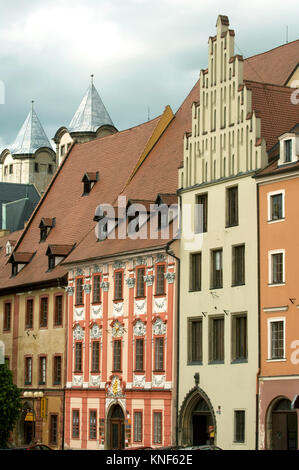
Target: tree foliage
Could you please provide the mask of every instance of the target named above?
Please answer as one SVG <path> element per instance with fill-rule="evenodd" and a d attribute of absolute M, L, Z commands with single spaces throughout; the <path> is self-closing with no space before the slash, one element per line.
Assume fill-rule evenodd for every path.
<path fill-rule="evenodd" d="M 1 364 L 0 367 L 0 448 L 5 448 L 8 442 L 10 433 L 13 429 L 21 413 L 22 404 L 21 403 L 21 390 L 17 386 L 13 384 L 13 377 L 11 371 L 6 364 Z"/>

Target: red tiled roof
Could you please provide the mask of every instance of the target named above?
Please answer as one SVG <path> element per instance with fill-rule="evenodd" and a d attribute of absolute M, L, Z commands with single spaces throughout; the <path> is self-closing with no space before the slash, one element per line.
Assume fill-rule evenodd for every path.
<path fill-rule="evenodd" d="M 255 55 L 244 60 L 244 79 L 280 85 L 286 85 L 291 75 L 298 66 L 299 64 L 299 40 L 296 40 L 260 54 Z"/>
<path fill-rule="evenodd" d="M 259 117 L 261 117 L 261 137 L 265 139 L 267 151 L 271 149 L 277 142 L 278 137 L 284 133 L 292 129 L 299 121 L 299 106 L 291 103 L 291 96 L 294 91 L 294 89 L 287 87 L 259 83 L 246 80 L 245 81 L 246 86 L 252 91 L 252 107 L 256 114 L 259 113 Z"/>
<path fill-rule="evenodd" d="M 40 242 L 40 233 L 39 224 L 41 219 L 49 214 L 56 218 L 56 225 L 46 238 L 49 245 L 61 245 L 61 240 L 66 245 L 72 245 L 81 241 L 94 226 L 93 218 L 96 207 L 103 202 L 112 204 L 134 168 L 150 136 L 156 127 L 160 116 L 150 121 L 130 129 L 82 144 L 76 144 L 64 160 L 34 212 L 15 249 L 21 252 L 31 252 L 34 246 L 36 254 L 29 265 L 22 269 L 20 273 L 10 280 L 10 266 L 5 266 L 0 269 L 0 289 L 7 289 L 32 284 L 46 283 L 66 276 L 66 269 L 60 265 L 48 273 L 48 259 L 45 253 L 45 245 Z M 89 172 L 101 172 L 101 179 L 92 189 L 88 196 L 82 197 L 82 175 L 86 172 L 87 158 Z"/>
<path fill-rule="evenodd" d="M 47 251 L 49 254 L 57 256 L 66 256 L 69 254 L 73 247 L 73 245 L 49 245 Z"/>

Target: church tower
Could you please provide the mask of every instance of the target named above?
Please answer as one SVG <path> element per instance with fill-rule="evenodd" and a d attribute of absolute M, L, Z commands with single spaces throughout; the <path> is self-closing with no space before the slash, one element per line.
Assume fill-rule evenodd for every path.
<path fill-rule="evenodd" d="M 91 81 L 89 86 L 68 127 L 61 127 L 56 133 L 53 140 L 56 144 L 57 163 L 60 165 L 71 145 L 74 141 L 81 143 L 103 137 L 118 132 L 112 121 L 107 110 L 104 105 L 99 94 L 94 85 L 93 80 L 93 75 L 91 75 Z"/>
<path fill-rule="evenodd" d="M 55 153 L 34 109 L 33 101 L 32 101 L 30 110 L 17 136 L 13 145 L 8 149 L 3 150 L 0 156 L 1 170 L 1 182 L 25 184 L 34 184 L 39 192 L 42 194 L 51 180 L 52 176 L 56 169 L 56 160 Z"/>

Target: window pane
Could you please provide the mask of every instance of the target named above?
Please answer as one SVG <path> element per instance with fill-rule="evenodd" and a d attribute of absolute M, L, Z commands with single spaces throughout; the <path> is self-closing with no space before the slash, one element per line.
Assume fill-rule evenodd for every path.
<path fill-rule="evenodd" d="M 26 305 L 26 328 L 32 328 L 33 326 L 33 299 L 28 299 Z"/>
<path fill-rule="evenodd" d="M 282 218 L 282 203 L 283 201 L 282 194 L 276 194 L 278 195 L 271 196 L 271 220 L 277 220 Z"/>
<path fill-rule="evenodd" d="M 116 371 L 120 371 L 121 369 L 121 340 L 114 340 L 113 343 L 113 370 Z"/>
<path fill-rule="evenodd" d="M 157 295 L 161 295 L 165 293 L 164 285 L 165 285 L 164 273 L 165 271 L 165 265 L 158 265 L 157 267 L 156 274 L 157 272 L 156 289 L 156 293 Z"/>
<path fill-rule="evenodd" d="M 201 289 L 201 255 L 200 253 L 190 254 L 190 264 L 191 262 L 190 271 L 190 277 L 191 275 L 190 284 L 190 290 L 193 291 L 200 291 Z"/>
<path fill-rule="evenodd" d="M 155 370 L 158 371 L 163 371 L 164 363 L 164 338 L 155 338 Z"/>
<path fill-rule="evenodd" d="M 48 298 L 42 298 L 41 300 L 40 323 L 40 327 L 47 327 L 48 311 Z"/>
<path fill-rule="evenodd" d="M 244 314 L 244 316 L 236 316 L 233 321 L 233 326 L 234 330 L 233 333 L 235 343 L 234 346 L 234 351 L 233 360 L 247 360 L 247 318 Z"/>
<path fill-rule="evenodd" d="M 222 250 L 216 250 L 212 252 L 212 288 L 221 288 L 222 286 Z"/>
<path fill-rule="evenodd" d="M 213 318 L 215 319 L 211 319 L 211 333 L 210 331 L 211 339 L 211 355 L 210 359 L 213 361 L 224 361 L 224 319 L 222 318 Z"/>
<path fill-rule="evenodd" d="M 189 362 L 201 362 L 202 360 L 202 320 L 189 320 Z"/>
<path fill-rule="evenodd" d="M 61 357 L 59 356 L 55 356 L 54 361 L 54 385 L 60 384 L 61 382 Z"/>
<path fill-rule="evenodd" d="M 99 303 L 100 301 L 100 275 L 95 275 L 93 278 L 93 303 Z"/>
<path fill-rule="evenodd" d="M 195 218 L 195 233 L 200 233 L 207 232 L 207 216 L 208 210 L 207 212 L 208 204 L 208 196 L 209 195 L 205 194 L 204 195 L 200 195 L 196 196 Z"/>
<path fill-rule="evenodd" d="M 79 411 L 77 410 L 73 410 L 72 417 L 72 437 L 75 438 L 79 438 Z"/>
<path fill-rule="evenodd" d="M 123 272 L 115 272 L 115 278 L 114 295 L 114 299 L 117 300 L 121 300 L 122 298 L 122 286 L 123 276 Z"/>
<path fill-rule="evenodd" d="M 92 439 L 96 439 L 97 435 L 97 415 L 96 410 L 90 410 L 89 417 L 89 438 Z"/>
<path fill-rule="evenodd" d="M 55 298 L 55 318 L 55 326 L 63 325 L 62 324 L 62 314 L 63 296 L 61 295 L 57 295 Z"/>
<path fill-rule="evenodd" d="M 136 370 L 139 371 L 143 371 L 144 369 L 144 340 L 142 339 L 137 339 L 136 342 Z"/>
<path fill-rule="evenodd" d="M 134 412 L 134 441 L 137 442 L 142 442 L 142 412 Z"/>
<path fill-rule="evenodd" d="M 227 191 L 227 224 L 228 226 L 237 225 L 238 223 L 238 189 L 239 188 L 235 187 L 233 188 L 229 188 Z"/>
<path fill-rule="evenodd" d="M 162 443 L 162 413 L 160 412 L 154 412 L 154 442 L 155 444 L 159 444 Z"/>
<path fill-rule="evenodd" d="M 233 247 L 233 285 L 241 285 L 245 283 L 245 248 L 244 244 L 239 246 Z"/>
<path fill-rule="evenodd" d="M 276 322 L 271 322 L 271 359 L 277 359 L 284 358 L 284 322 L 282 321 L 274 321 Z"/>
<path fill-rule="evenodd" d="M 75 348 L 75 369 L 77 372 L 81 372 L 82 370 L 82 344 L 81 342 L 77 342 Z"/>
<path fill-rule="evenodd" d="M 235 411 L 235 434 L 234 441 L 242 443 L 245 442 L 245 411 L 243 410 L 237 410 L 239 411 Z"/>
<path fill-rule="evenodd" d="M 144 280 L 145 272 L 145 268 L 139 268 L 137 271 L 137 297 L 144 297 L 145 293 L 145 285 Z"/>
<path fill-rule="evenodd" d="M 93 341 L 92 346 L 92 371 L 96 372 L 99 371 L 99 345 L 100 347 L 99 341 Z"/>
<path fill-rule="evenodd" d="M 283 283 L 283 253 L 279 253 L 277 254 L 273 254 L 272 257 L 272 283 Z"/>
<path fill-rule="evenodd" d="M 57 434 L 58 420 L 58 416 L 56 415 L 51 415 L 50 428 L 50 440 L 51 444 L 57 445 Z"/>
<path fill-rule="evenodd" d="M 82 278 L 78 278 L 76 281 L 76 305 L 83 305 L 83 280 Z"/>

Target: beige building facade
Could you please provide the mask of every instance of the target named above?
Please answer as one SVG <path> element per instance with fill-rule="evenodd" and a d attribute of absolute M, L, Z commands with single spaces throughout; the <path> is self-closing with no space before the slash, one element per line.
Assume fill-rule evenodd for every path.
<path fill-rule="evenodd" d="M 216 36 L 209 39 L 209 69 L 200 72 L 200 98 L 192 106 L 192 131 L 184 137 L 184 162 L 179 171 L 179 192 L 182 210 L 182 236 L 180 250 L 181 267 L 180 320 L 180 348 L 178 440 L 180 444 L 199 445 L 212 442 L 224 449 L 256 449 L 256 393 L 258 366 L 258 292 L 256 186 L 252 176 L 256 170 L 266 165 L 267 157 L 265 142 L 261 137 L 261 120 L 252 107 L 252 90 L 243 79 L 243 57 L 234 55 L 234 31 L 230 30 L 228 17 L 218 16 Z"/>

